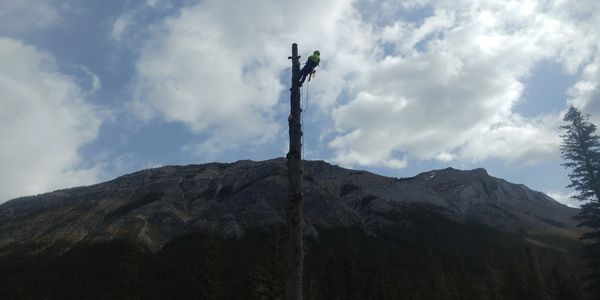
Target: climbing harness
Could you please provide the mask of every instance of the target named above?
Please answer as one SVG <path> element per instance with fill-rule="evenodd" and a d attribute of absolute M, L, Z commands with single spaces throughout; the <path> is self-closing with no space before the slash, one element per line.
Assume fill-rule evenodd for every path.
<path fill-rule="evenodd" d="M 311 79 L 311 78 L 316 77 L 316 71 L 313 69 L 309 75 L 308 80 L 309 83 Z"/>

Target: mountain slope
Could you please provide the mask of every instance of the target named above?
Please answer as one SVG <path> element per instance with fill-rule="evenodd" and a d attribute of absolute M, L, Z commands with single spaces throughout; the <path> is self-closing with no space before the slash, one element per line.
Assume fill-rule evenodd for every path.
<path fill-rule="evenodd" d="M 0 206 L 0 247 L 13 243 L 36 242 L 51 244 L 58 241 L 72 243 L 84 241 L 94 242 L 124 239 L 140 242 L 152 251 L 157 251 L 173 240 L 194 232 L 217 233 L 221 236 L 238 238 L 251 229 L 268 229 L 273 224 L 283 223 L 287 191 L 285 159 L 280 158 L 261 162 L 241 161 L 230 164 L 215 163 L 185 166 L 169 166 L 146 170 L 123 176 L 109 182 L 12 200 Z M 436 212 L 458 222 L 477 222 L 502 230 L 526 235 L 535 243 L 543 245 L 536 237 L 551 235 L 575 240 L 580 233 L 571 217 L 578 211 L 563 205 L 543 194 L 490 176 L 482 169 L 464 171 L 448 168 L 423 173 L 411 178 L 389 178 L 362 171 L 345 169 L 319 161 L 305 161 L 305 219 L 307 236 L 318 237 L 320 228 L 357 227 L 373 235 L 388 227 L 398 226 L 409 228 L 416 225 L 402 216 L 403 212 L 416 207 Z"/>

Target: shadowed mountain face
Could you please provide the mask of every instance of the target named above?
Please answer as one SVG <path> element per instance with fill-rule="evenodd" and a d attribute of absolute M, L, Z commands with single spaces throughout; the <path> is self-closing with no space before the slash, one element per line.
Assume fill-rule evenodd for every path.
<path fill-rule="evenodd" d="M 90 242 L 128 240 L 139 242 L 154 253 L 173 240 L 195 232 L 216 233 L 223 238 L 240 238 L 249 230 L 267 230 L 274 224 L 284 223 L 287 198 L 287 184 L 285 158 L 264 161 L 241 161 L 230 164 L 215 163 L 185 166 L 169 166 L 141 171 L 93 186 L 76 188 L 12 200 L 0 206 L 0 247 L 16 243 L 38 242 L 49 244 L 58 241 L 75 243 L 83 241 Z M 389 178 L 362 171 L 345 169 L 319 161 L 306 161 L 304 179 L 306 236 L 318 238 L 321 229 L 354 226 L 371 235 L 376 235 L 388 228 L 413 228 L 418 225 L 405 216 L 416 209 L 431 211 L 460 223 L 477 222 L 507 232 L 514 232 L 526 236 L 532 244 L 554 247 L 536 237 L 554 236 L 576 240 L 580 233 L 572 219 L 577 210 L 563 205 L 543 194 L 490 176 L 482 169 L 463 171 L 450 168 L 423 173 L 411 178 Z"/>

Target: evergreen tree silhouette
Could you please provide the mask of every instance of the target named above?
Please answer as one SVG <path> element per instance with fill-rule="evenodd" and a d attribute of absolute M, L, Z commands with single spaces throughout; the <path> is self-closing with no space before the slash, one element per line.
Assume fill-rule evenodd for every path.
<path fill-rule="evenodd" d="M 558 266 L 553 266 L 550 274 L 549 287 L 549 293 L 550 299 L 555 300 L 579 300 L 583 298 L 579 290 L 578 284 L 575 279 L 571 276 L 566 276 L 559 270 Z"/>
<path fill-rule="evenodd" d="M 549 300 L 544 284 L 544 281 L 537 256 L 534 249 L 532 247 L 528 247 L 526 250 L 527 265 L 528 267 L 525 273 L 526 275 L 526 283 L 529 288 L 525 290 L 528 291 L 529 297 L 532 300 Z"/>
<path fill-rule="evenodd" d="M 272 229 L 270 250 L 271 253 L 264 258 L 259 259 L 255 268 L 250 277 L 250 300 L 276 300 L 283 299 L 284 295 L 284 288 L 285 282 L 283 260 L 283 240 L 281 232 L 278 226 L 274 225 Z"/>
<path fill-rule="evenodd" d="M 589 115 L 585 115 L 579 110 L 571 106 L 563 119 L 566 124 L 560 127 L 563 131 L 562 138 L 561 153 L 566 162 L 561 165 L 572 171 L 569 175 L 571 183 L 567 186 L 578 191 L 574 198 L 584 202 L 579 213 L 576 217 L 580 222 L 579 226 L 586 226 L 593 231 L 584 233 L 580 239 L 585 240 L 583 257 L 587 260 L 588 273 L 584 279 L 588 282 L 587 291 L 590 295 L 600 295 L 600 137 L 595 133 L 597 127 L 589 121 Z"/>
<path fill-rule="evenodd" d="M 223 260 L 223 247 L 221 242 L 217 236 L 210 234 L 202 244 L 202 255 L 203 267 L 202 269 L 203 273 L 201 278 L 202 282 L 202 292 L 204 299 L 211 300 L 218 300 L 225 299 L 224 275 Z"/>

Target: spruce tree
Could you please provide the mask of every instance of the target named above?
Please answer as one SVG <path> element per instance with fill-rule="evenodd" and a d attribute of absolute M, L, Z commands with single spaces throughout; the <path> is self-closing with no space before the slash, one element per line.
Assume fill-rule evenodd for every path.
<path fill-rule="evenodd" d="M 573 198 L 586 202 L 581 206 L 581 211 L 576 217 L 580 222 L 579 226 L 586 226 L 592 230 L 582 235 L 581 239 L 586 241 L 584 248 L 584 257 L 587 261 L 589 272 L 586 277 L 588 281 L 588 289 L 591 295 L 600 295 L 600 167 L 600 137 L 595 134 L 596 126 L 589 121 L 589 115 L 585 115 L 578 109 L 570 107 L 563 120 L 567 123 L 559 128 L 563 130 L 561 150 L 562 157 L 567 161 L 561 165 L 571 170 L 569 177 L 572 183 L 567 186 L 578 192 Z"/>
<path fill-rule="evenodd" d="M 581 298 L 580 292 L 576 280 L 571 276 L 565 276 L 563 271 L 559 270 L 559 267 L 555 265 L 552 269 L 550 276 L 549 289 L 549 293 L 552 300 L 580 300 Z"/>
<path fill-rule="evenodd" d="M 211 234 L 205 240 L 202 245 L 203 272 L 202 277 L 203 295 L 203 299 L 212 300 L 218 300 L 225 299 L 226 294 L 225 290 L 224 265 L 222 253 L 223 253 L 223 247 L 219 238 Z"/>
<path fill-rule="evenodd" d="M 491 300 L 501 300 L 501 273 L 496 265 L 495 258 L 492 256 L 490 256 L 489 263 L 486 268 L 487 270 L 487 276 L 484 277 L 485 281 L 484 284 L 485 290 L 487 294 L 487 298 Z"/>
<path fill-rule="evenodd" d="M 285 298 L 284 291 L 285 281 L 283 261 L 283 247 L 282 234 L 277 225 L 274 225 L 272 229 L 271 244 L 271 254 L 259 260 L 254 270 L 250 276 L 250 300 L 277 300 Z"/>
<path fill-rule="evenodd" d="M 546 289 L 544 285 L 544 281 L 537 256 L 534 249 L 531 247 L 527 247 L 526 254 L 528 266 L 527 270 L 524 273 L 526 277 L 526 282 L 528 287 L 527 291 L 529 294 L 528 298 L 532 300 L 549 300 Z"/>
<path fill-rule="evenodd" d="M 567 187 L 575 189 L 578 193 L 573 198 L 583 201 L 590 201 L 598 203 L 600 196 L 600 182 L 598 181 L 600 169 L 600 140 L 599 136 L 595 134 L 596 126 L 589 121 L 589 115 L 583 115 L 581 111 L 571 106 L 563 119 L 567 124 L 560 127 L 563 131 L 563 143 L 561 146 L 561 155 L 567 161 L 561 165 L 571 170 L 569 177 L 571 182 Z"/>

